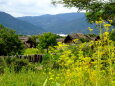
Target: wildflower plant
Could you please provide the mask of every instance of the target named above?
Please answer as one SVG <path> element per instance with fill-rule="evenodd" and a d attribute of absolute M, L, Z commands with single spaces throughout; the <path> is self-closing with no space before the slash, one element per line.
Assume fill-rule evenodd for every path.
<path fill-rule="evenodd" d="M 115 86 L 115 48 L 114 43 L 113 41 L 109 39 L 109 29 L 111 26 L 111 24 L 107 24 L 106 22 L 101 19 L 100 21 L 96 21 L 96 24 L 100 27 L 98 27 L 100 31 L 100 35 L 101 39 L 97 41 L 91 41 L 87 43 L 82 43 L 78 44 L 76 43 L 73 45 L 66 44 L 62 43 L 58 43 L 58 45 L 50 51 L 51 55 L 51 59 L 56 59 L 52 60 L 58 64 L 58 69 L 53 68 L 54 72 L 50 71 L 51 72 L 49 75 L 49 80 L 53 82 L 53 84 L 51 83 L 50 82 L 51 86 L 57 86 L 56 83 L 59 86 Z M 91 31 L 94 29 L 89 28 L 90 32 Z M 106 32 L 103 32 L 104 31 Z M 52 68 L 51 69 L 52 71 Z"/>

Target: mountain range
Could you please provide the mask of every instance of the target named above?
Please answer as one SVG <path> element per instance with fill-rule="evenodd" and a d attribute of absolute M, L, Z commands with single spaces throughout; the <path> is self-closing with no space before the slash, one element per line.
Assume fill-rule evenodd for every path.
<path fill-rule="evenodd" d="M 4 26 L 15 30 L 18 34 L 29 35 L 35 34 L 42 33 L 45 31 L 41 26 L 36 26 L 28 22 L 20 20 L 4 12 L 0 12 L 0 24 L 4 25 Z"/>
<path fill-rule="evenodd" d="M 50 15 L 46 14 L 48 15 L 37 16 L 33 16 L 17 17 L 17 18 L 10 15 L 4 12 L 0 12 L 0 24 L 3 24 L 5 26 L 13 29 L 16 30 L 17 33 L 26 35 L 30 35 L 37 34 L 45 32 L 51 32 L 61 34 L 79 33 L 89 33 L 88 29 L 86 28 L 90 27 L 94 28 L 94 26 L 92 24 L 88 23 L 84 13 L 67 13 L 54 15 Z M 96 32 L 95 30 L 94 32 Z"/>
<path fill-rule="evenodd" d="M 31 16 L 19 17 L 18 19 L 28 22 L 36 26 L 40 26 L 44 29 L 49 32 L 58 33 L 68 34 L 73 33 L 89 33 L 88 29 L 86 28 L 90 27 L 94 28 L 94 26 L 92 24 L 88 23 L 88 22 L 84 13 L 65 13 L 65 14 L 49 15 L 35 16 Z M 98 31 L 94 31 L 95 33 Z"/>

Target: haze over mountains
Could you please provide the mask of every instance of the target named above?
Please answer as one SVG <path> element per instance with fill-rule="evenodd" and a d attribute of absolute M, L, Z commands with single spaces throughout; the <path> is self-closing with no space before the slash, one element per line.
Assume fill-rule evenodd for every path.
<path fill-rule="evenodd" d="M 6 13 L 2 12 L 0 12 L 0 24 L 2 24 L 7 27 L 11 28 L 17 31 L 17 33 L 22 34 L 28 35 L 37 34 L 45 32 L 51 32 L 60 34 L 61 33 L 65 34 L 76 33 L 89 33 L 88 29 L 86 28 L 91 27 L 95 27 L 87 22 L 87 21 L 84 13 L 67 13 L 63 14 L 51 15 L 33 16 L 29 16 L 21 17 L 16 18 Z"/>

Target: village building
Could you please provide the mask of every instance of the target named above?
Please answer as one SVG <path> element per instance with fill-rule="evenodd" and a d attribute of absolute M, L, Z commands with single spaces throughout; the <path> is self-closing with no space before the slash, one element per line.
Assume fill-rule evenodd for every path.
<path fill-rule="evenodd" d="M 73 33 L 75 34 L 71 34 L 67 36 L 64 40 L 64 43 L 75 43 L 74 40 L 77 39 L 78 39 L 78 41 L 79 43 L 91 41 L 89 40 L 95 40 L 95 37 L 91 37 L 87 35 L 85 35 L 81 33 Z"/>

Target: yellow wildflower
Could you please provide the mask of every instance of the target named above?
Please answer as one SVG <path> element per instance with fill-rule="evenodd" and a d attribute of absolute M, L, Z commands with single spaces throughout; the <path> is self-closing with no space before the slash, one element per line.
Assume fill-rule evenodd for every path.
<path fill-rule="evenodd" d="M 114 22 L 112 21 L 114 20 L 109 20 L 110 23 Z"/>
<path fill-rule="evenodd" d="M 74 39 L 73 42 L 76 42 L 74 43 L 78 42 L 79 39 Z"/>
<path fill-rule="evenodd" d="M 112 25 L 110 24 L 105 24 L 104 27 L 110 27 Z"/>
<path fill-rule="evenodd" d="M 102 21 L 96 21 L 96 24 L 102 24 L 104 22 Z"/>
<path fill-rule="evenodd" d="M 109 32 L 105 32 L 104 35 L 107 35 L 105 36 L 109 35 Z"/>
<path fill-rule="evenodd" d="M 91 33 L 93 30 L 93 28 L 92 30 L 89 26 L 88 29 Z"/>

